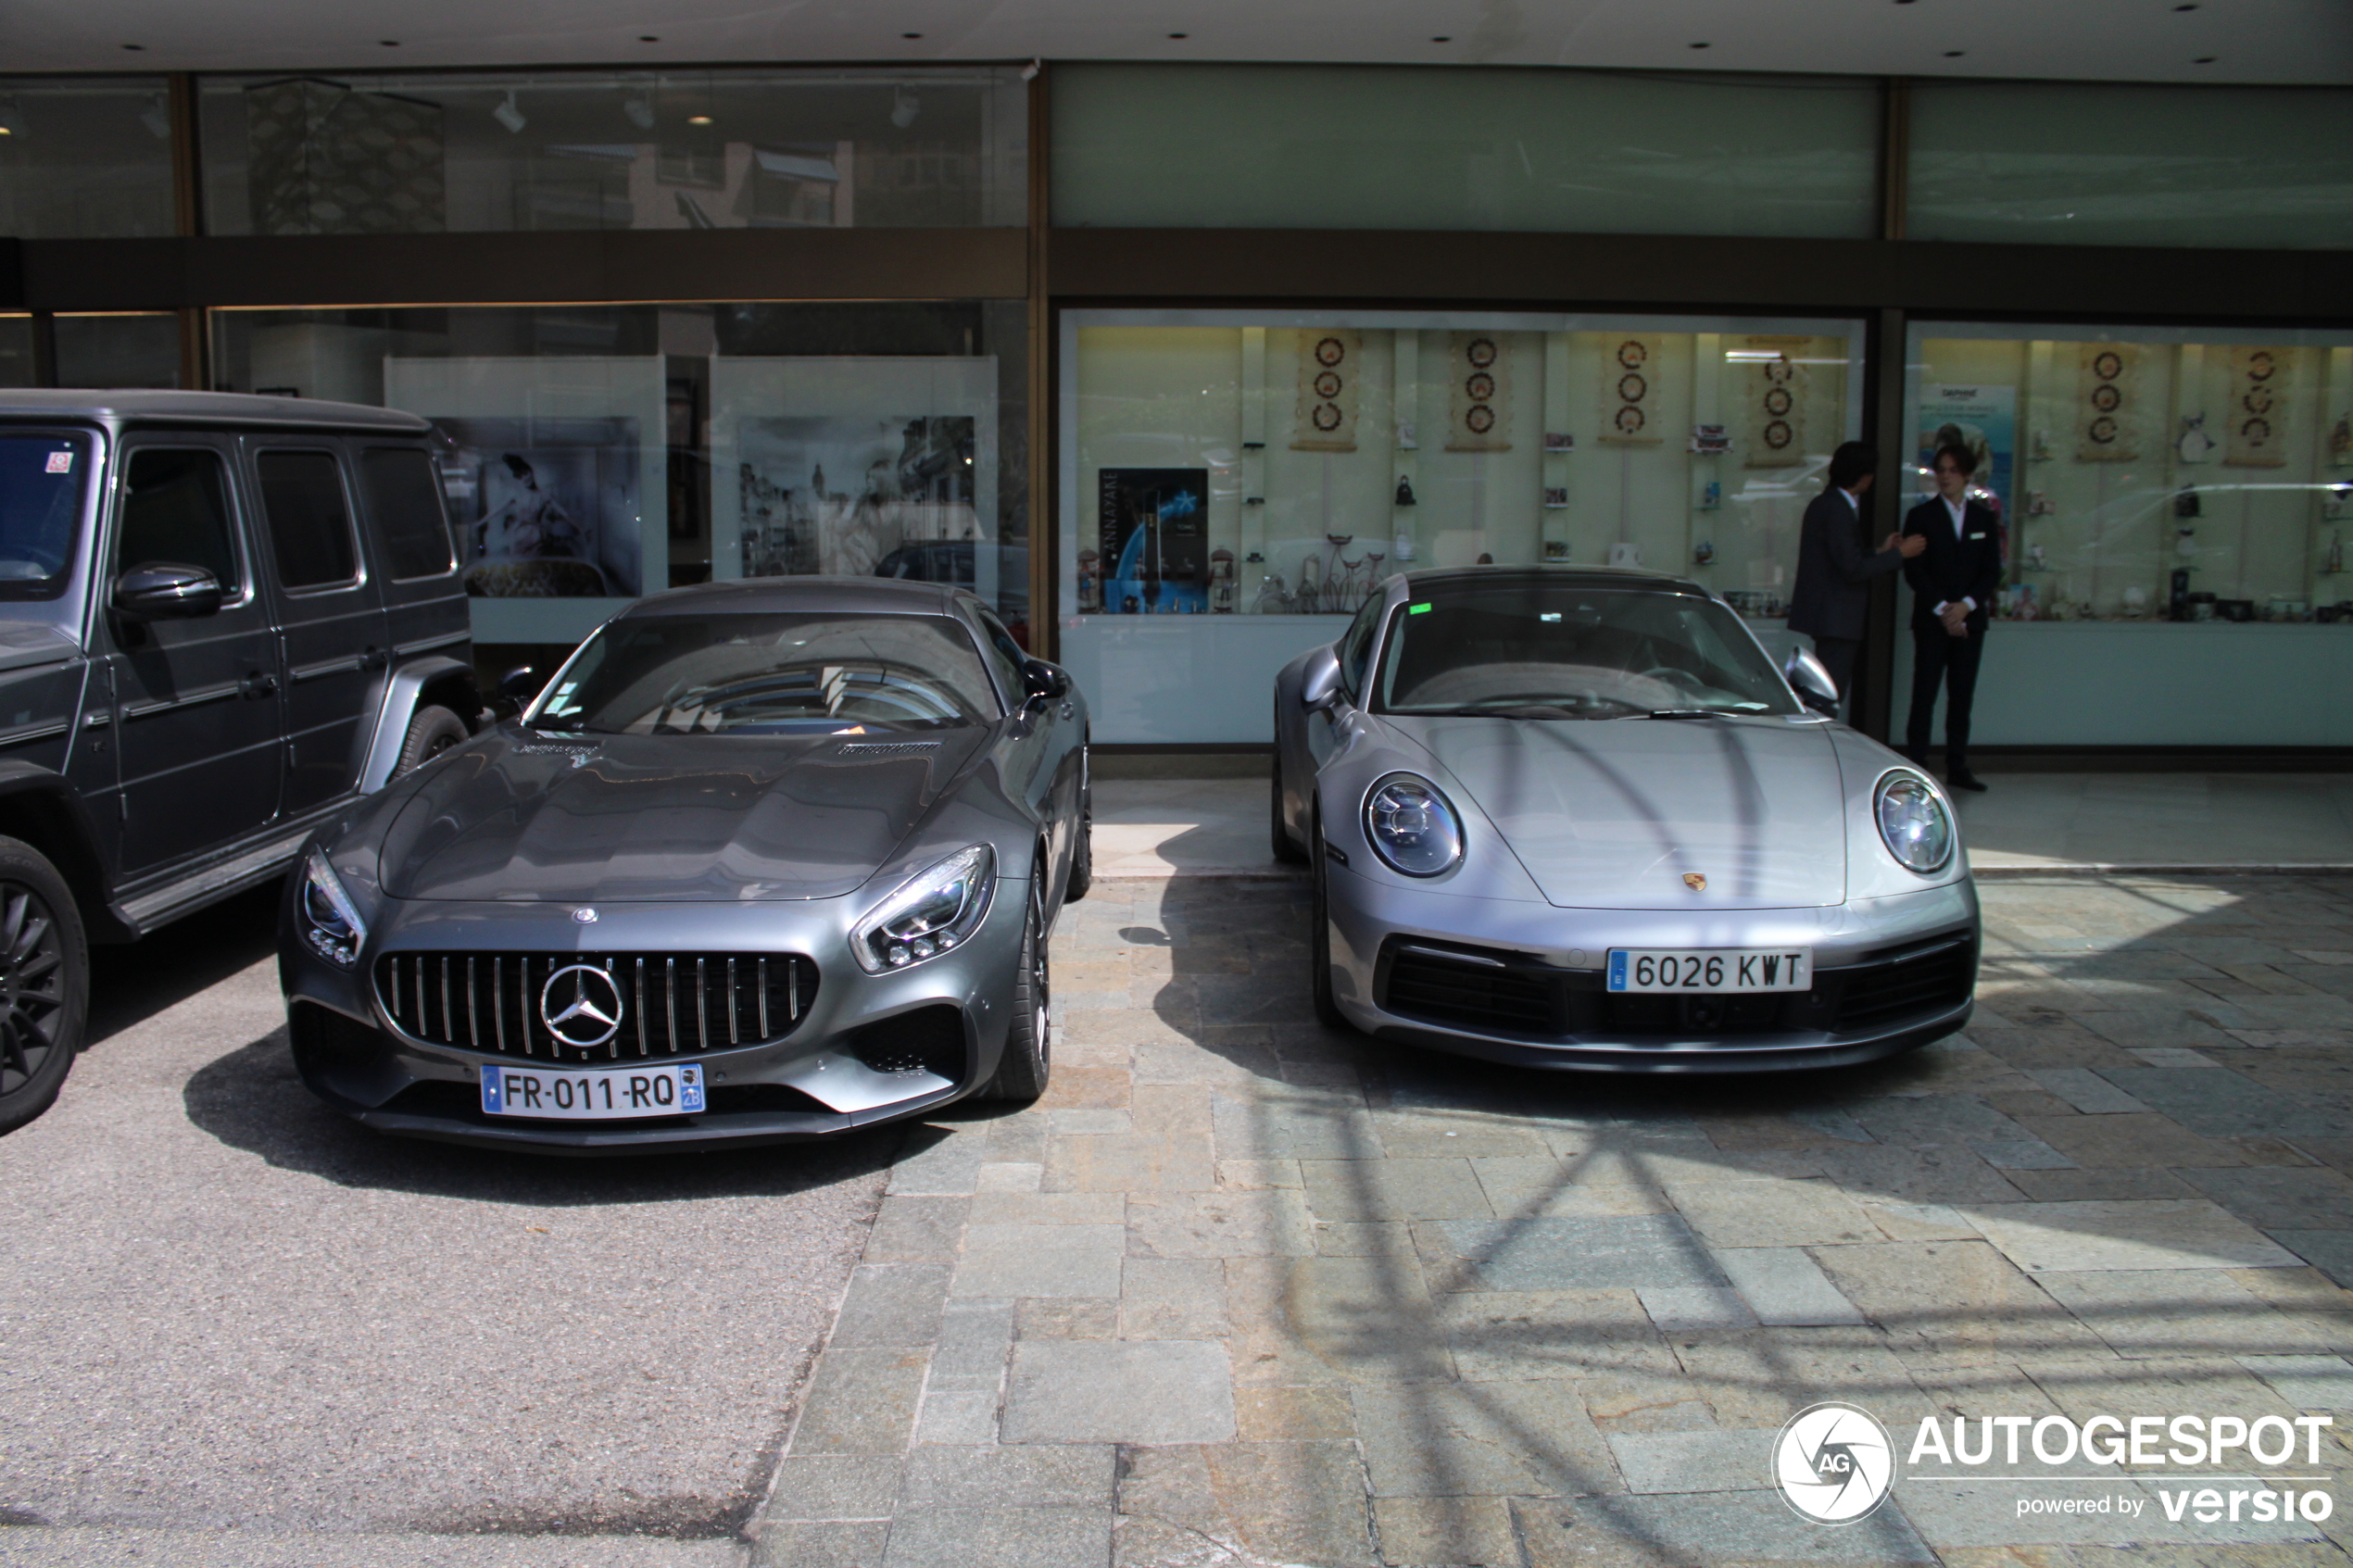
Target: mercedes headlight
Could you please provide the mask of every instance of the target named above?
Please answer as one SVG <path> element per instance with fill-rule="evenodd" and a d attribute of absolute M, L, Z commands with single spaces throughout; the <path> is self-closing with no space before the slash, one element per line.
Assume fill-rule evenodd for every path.
<path fill-rule="evenodd" d="M 367 935 L 366 927 L 349 896 L 319 848 L 313 847 L 305 858 L 299 892 L 299 911 L 305 942 L 315 954 L 342 969 L 354 968 Z"/>
<path fill-rule="evenodd" d="M 1928 780 L 1915 772 L 1892 771 L 1877 784 L 1873 811 L 1880 834 L 1890 854 L 1906 868 L 1923 876 L 1944 870 L 1953 857 L 1956 836 L 1949 808 Z"/>
<path fill-rule="evenodd" d="M 1432 784 L 1411 773 L 1395 773 L 1379 780 L 1365 797 L 1364 812 L 1365 834 L 1383 861 L 1401 873 L 1416 877 L 1434 877 L 1453 868 L 1464 858 L 1465 836 L 1461 817 Z"/>
<path fill-rule="evenodd" d="M 864 916 L 851 930 L 851 947 L 859 965 L 869 973 L 886 972 L 933 958 L 967 941 L 988 912 L 995 884 L 994 853 L 988 845 L 976 845 L 959 851 L 904 882 Z"/>

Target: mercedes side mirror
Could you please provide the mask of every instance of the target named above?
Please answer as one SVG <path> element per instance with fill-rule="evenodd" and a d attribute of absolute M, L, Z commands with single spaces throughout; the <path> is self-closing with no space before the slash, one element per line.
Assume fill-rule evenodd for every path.
<path fill-rule="evenodd" d="M 113 609 L 127 621 L 141 622 L 157 621 L 198 619 L 214 615 L 220 609 L 224 596 L 220 583 L 210 571 L 192 565 L 152 561 L 126 571 L 116 579 L 112 594 Z"/>
<path fill-rule="evenodd" d="M 544 683 L 533 666 L 521 666 L 510 670 L 499 679 L 495 689 L 496 697 L 502 703 L 512 705 L 513 711 L 518 713 L 538 696 Z"/>
<path fill-rule="evenodd" d="M 1071 683 L 1066 671 L 1043 660 L 1030 659 L 1023 667 L 1025 696 L 1027 702 L 1034 703 L 1059 699 L 1068 693 Z"/>
<path fill-rule="evenodd" d="M 1835 683 L 1826 667 L 1812 651 L 1801 647 L 1793 650 L 1784 668 L 1784 675 L 1802 702 L 1810 709 L 1834 718 L 1838 711 L 1839 696 Z"/>
<path fill-rule="evenodd" d="M 1301 700 L 1302 707 L 1312 711 L 1325 708 L 1334 700 L 1340 690 L 1340 668 L 1336 648 L 1330 645 L 1314 649 L 1308 654 L 1301 686 Z"/>

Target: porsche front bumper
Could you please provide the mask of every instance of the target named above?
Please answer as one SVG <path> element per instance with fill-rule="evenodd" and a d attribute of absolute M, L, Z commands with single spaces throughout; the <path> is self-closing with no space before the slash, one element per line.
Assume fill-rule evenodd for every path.
<path fill-rule="evenodd" d="M 574 1154 L 679 1151 L 828 1136 L 919 1114 L 970 1095 L 993 1075 L 1004 1046 L 1026 903 L 1021 885 L 1001 883 L 980 926 L 961 948 L 898 971 L 868 975 L 851 960 L 849 898 L 720 905 L 657 902 L 600 905 L 593 924 L 576 922 L 572 905 L 386 901 L 359 965 L 346 972 L 320 960 L 298 938 L 291 898 L 281 922 L 280 964 L 296 1067 L 312 1091 L 333 1109 L 386 1133 L 476 1145 Z M 709 1109 L 698 1114 L 614 1121 L 561 1121 L 492 1115 L 481 1109 L 481 1067 L 492 1061 L 563 1073 L 688 1061 L 704 1066 Z M 529 1004 L 553 971 L 576 962 L 609 968 L 621 978 L 625 1005 L 613 1037 L 590 1048 L 562 1048 Z"/>
<path fill-rule="evenodd" d="M 1921 1046 L 1963 1028 L 1970 1015 L 1980 940 L 1978 900 L 1967 880 L 1901 896 L 1820 908 L 1705 912 L 1581 909 L 1400 888 L 1327 864 L 1334 999 L 1351 1022 L 1378 1037 L 1509 1063 L 1552 1069 L 1664 1073 L 1705 1073 L 1835 1066 L 1870 1060 Z M 1612 996 L 1603 986 L 1608 948 L 1762 948 L 1803 946 L 1814 954 L 1812 990 L 1733 997 Z"/>

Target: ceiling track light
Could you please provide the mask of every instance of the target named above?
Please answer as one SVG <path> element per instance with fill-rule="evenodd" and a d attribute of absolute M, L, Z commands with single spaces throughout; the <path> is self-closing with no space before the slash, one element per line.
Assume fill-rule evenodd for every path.
<path fill-rule="evenodd" d="M 632 124 L 642 130 L 650 131 L 655 124 L 656 115 L 653 100 L 649 93 L 640 92 L 623 98 L 623 111 Z"/>
<path fill-rule="evenodd" d="M 911 127 L 922 112 L 920 99 L 912 92 L 903 87 L 894 89 L 889 119 L 894 126 L 902 131 Z"/>
<path fill-rule="evenodd" d="M 165 94 L 158 92 L 150 95 L 139 117 L 140 122 L 156 140 L 170 141 L 171 127 Z"/>
<path fill-rule="evenodd" d="M 517 103 L 516 90 L 510 89 L 506 92 L 504 100 L 491 111 L 493 117 L 511 134 L 520 134 L 529 122 Z"/>

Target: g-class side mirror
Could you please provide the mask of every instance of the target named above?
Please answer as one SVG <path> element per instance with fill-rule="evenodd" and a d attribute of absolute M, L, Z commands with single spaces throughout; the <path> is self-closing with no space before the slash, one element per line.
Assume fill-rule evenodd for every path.
<path fill-rule="evenodd" d="M 1840 700 L 1835 683 L 1818 658 L 1808 649 L 1793 649 L 1784 668 L 1784 675 L 1802 702 L 1807 707 L 1831 717 L 1836 716 Z"/>
<path fill-rule="evenodd" d="M 1333 701 L 1340 690 L 1340 668 L 1336 648 L 1330 645 L 1313 649 L 1307 656 L 1307 662 L 1302 672 L 1300 697 L 1302 707 L 1311 711 L 1324 708 Z"/>
<path fill-rule="evenodd" d="M 225 597 L 220 583 L 210 571 L 193 565 L 150 561 L 122 572 L 115 581 L 111 600 L 115 611 L 126 620 L 136 622 L 205 618 L 217 614 Z"/>

